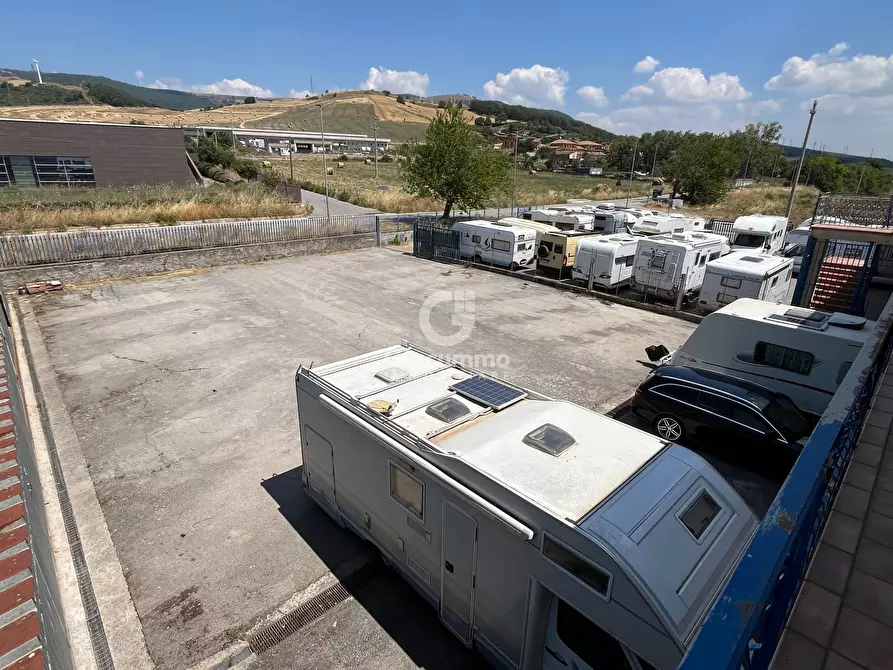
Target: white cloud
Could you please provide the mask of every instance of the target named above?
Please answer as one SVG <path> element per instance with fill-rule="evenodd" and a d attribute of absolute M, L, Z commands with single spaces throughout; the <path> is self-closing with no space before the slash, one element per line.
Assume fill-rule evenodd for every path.
<path fill-rule="evenodd" d="M 272 90 L 250 83 L 240 78 L 233 79 L 223 79 L 209 84 L 193 85 L 189 87 L 189 90 L 196 93 L 204 93 L 239 96 L 274 97 Z"/>
<path fill-rule="evenodd" d="M 152 88 L 166 90 L 168 89 L 185 90 L 181 80 L 178 78 L 160 78 L 162 79 L 157 79 L 153 82 L 147 85 L 147 87 Z"/>
<path fill-rule="evenodd" d="M 422 96 L 426 94 L 429 83 L 429 76 L 415 71 L 402 71 L 370 67 L 367 80 L 362 84 L 362 88 L 368 90 L 388 90 L 397 94 L 406 93 Z"/>
<path fill-rule="evenodd" d="M 138 69 L 137 71 L 136 69 L 135 76 L 139 83 L 140 82 L 144 79 L 144 74 L 142 70 Z"/>
<path fill-rule="evenodd" d="M 290 89 L 289 94 L 289 98 L 303 98 L 314 95 L 313 91 L 305 90 Z"/>
<path fill-rule="evenodd" d="M 563 105 L 569 77 L 567 72 L 559 68 L 548 67 L 537 64 L 529 68 L 514 68 L 508 74 L 498 73 L 494 80 L 488 81 L 482 86 L 486 97 L 490 99 L 495 99 L 514 104 L 536 104 L 547 105 L 554 104 Z"/>
<path fill-rule="evenodd" d="M 751 94 L 745 90 L 737 76 L 721 73 L 706 77 L 699 68 L 670 67 L 657 71 L 649 79 L 646 86 L 635 86 L 626 93 L 622 99 L 637 100 L 657 94 L 668 101 L 677 102 L 734 101 L 747 99 Z"/>
<path fill-rule="evenodd" d="M 635 64 L 633 71 L 637 73 L 652 73 L 661 62 L 649 55 Z"/>
<path fill-rule="evenodd" d="M 578 113 L 575 118 L 618 134 L 640 135 L 645 132 L 651 132 L 662 129 L 722 132 L 727 129 L 722 122 L 723 110 L 719 105 L 711 103 L 695 106 L 682 104 L 676 105 L 658 105 L 636 106 L 618 109 L 604 115 L 587 112 Z"/>
<path fill-rule="evenodd" d="M 843 92 L 856 93 L 891 88 L 893 84 L 893 55 L 888 57 L 873 55 L 857 55 L 851 58 L 844 57 L 844 53 L 850 48 L 847 43 L 838 43 L 826 53 L 814 54 L 807 59 L 796 56 L 790 58 L 783 64 L 781 73 L 769 79 L 764 85 L 767 90 L 788 90 L 805 92 Z"/>
<path fill-rule="evenodd" d="M 738 102 L 735 106 L 739 112 L 748 116 L 754 116 L 758 117 L 762 114 L 774 114 L 780 112 L 785 101 L 784 99 L 767 99 L 767 100 L 747 102 Z"/>
<path fill-rule="evenodd" d="M 600 87 L 588 86 L 584 86 L 576 91 L 580 97 L 598 107 L 604 107 L 608 105 L 609 101 L 604 92 L 604 89 Z"/>

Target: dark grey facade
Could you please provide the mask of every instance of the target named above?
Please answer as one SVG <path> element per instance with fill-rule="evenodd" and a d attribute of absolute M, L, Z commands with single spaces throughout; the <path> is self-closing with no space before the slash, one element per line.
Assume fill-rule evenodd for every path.
<path fill-rule="evenodd" d="M 189 165 L 181 129 L 148 126 L 0 119 L 0 187 L 11 185 L 22 187 L 54 186 L 61 187 L 111 187 L 166 184 L 193 185 L 197 183 Z"/>

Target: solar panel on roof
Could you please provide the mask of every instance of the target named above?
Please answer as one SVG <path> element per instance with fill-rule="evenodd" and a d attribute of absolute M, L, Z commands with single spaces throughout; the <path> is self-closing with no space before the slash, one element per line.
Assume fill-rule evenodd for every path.
<path fill-rule="evenodd" d="M 502 409 L 526 397 L 527 393 L 522 390 L 493 379 L 479 375 L 458 382 L 449 387 L 461 395 L 479 403 L 489 406 L 495 410 Z"/>

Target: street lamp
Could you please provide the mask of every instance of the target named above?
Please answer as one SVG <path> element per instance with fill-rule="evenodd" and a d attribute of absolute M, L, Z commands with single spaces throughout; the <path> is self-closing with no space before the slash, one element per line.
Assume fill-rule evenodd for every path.
<path fill-rule="evenodd" d="M 324 129 L 322 104 L 318 104 L 320 115 L 320 122 L 323 158 L 324 178 L 325 194 L 326 212 L 327 222 L 330 218 L 329 205 L 329 193 L 327 175 L 326 151 Z"/>

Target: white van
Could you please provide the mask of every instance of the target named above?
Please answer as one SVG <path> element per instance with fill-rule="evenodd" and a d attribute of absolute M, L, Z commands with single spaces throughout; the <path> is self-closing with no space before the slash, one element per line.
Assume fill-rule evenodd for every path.
<path fill-rule="evenodd" d="M 497 265 L 514 270 L 533 265 L 535 261 L 535 252 L 536 232 L 530 229 L 511 226 L 505 226 L 482 220 L 475 220 L 453 223 L 452 230 L 459 232 L 459 246 L 460 256 L 478 263 Z"/>
<path fill-rule="evenodd" d="M 745 250 L 749 249 L 771 254 L 775 254 L 782 251 L 788 223 L 788 219 L 782 216 L 768 215 L 747 215 L 736 218 L 733 224 L 731 238 L 732 250 Z"/>
<path fill-rule="evenodd" d="M 687 294 L 698 291 L 702 284 L 708 261 L 718 259 L 727 247 L 727 241 L 724 236 L 710 233 L 696 232 L 684 232 L 639 238 L 632 277 L 630 285 L 634 290 L 669 300 L 675 300 L 680 292 Z"/>
<path fill-rule="evenodd" d="M 700 368 L 746 378 L 788 396 L 802 411 L 816 415 L 822 414 L 867 339 L 871 336 L 876 323 L 860 317 L 785 306 L 743 297 L 706 316 L 684 344 L 667 359 L 671 364 Z"/>
<path fill-rule="evenodd" d="M 592 284 L 607 288 L 615 288 L 629 283 L 633 273 L 633 266 L 636 254 L 638 237 L 617 235 L 615 236 L 597 236 L 581 240 L 577 247 L 571 278 L 588 283 L 592 271 Z"/>
<path fill-rule="evenodd" d="M 793 259 L 747 251 L 738 251 L 712 261 L 708 261 L 698 303 L 704 309 L 715 310 L 740 298 L 748 297 L 774 303 L 787 303 L 794 263 Z"/>
<path fill-rule="evenodd" d="M 328 516 L 380 550 L 384 560 L 436 609 L 444 626 L 467 647 L 474 647 L 498 669 L 591 670 L 676 670 L 757 529 L 757 519 L 731 485 L 705 460 L 693 452 L 575 404 L 516 387 L 405 344 L 296 372 L 302 489 Z"/>

